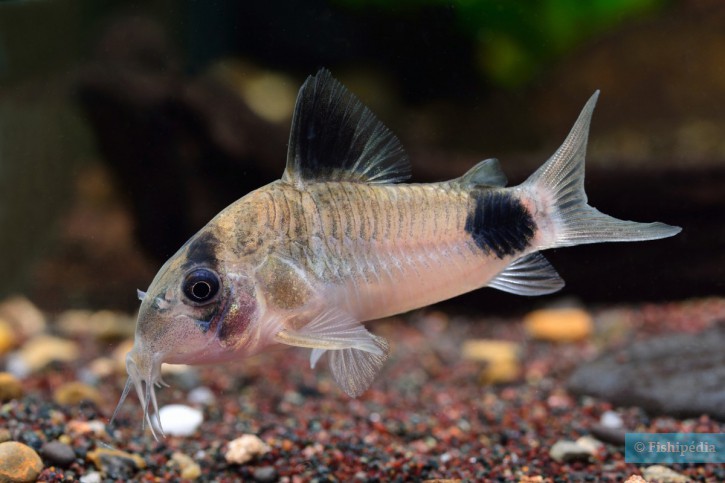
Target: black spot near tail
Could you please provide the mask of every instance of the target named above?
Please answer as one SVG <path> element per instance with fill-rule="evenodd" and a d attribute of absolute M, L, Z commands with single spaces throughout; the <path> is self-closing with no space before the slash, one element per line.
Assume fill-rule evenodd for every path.
<path fill-rule="evenodd" d="M 470 233 L 478 247 L 487 253 L 493 252 L 499 259 L 512 255 L 525 249 L 535 233 L 536 225 L 530 214 L 519 200 L 507 192 L 477 189 L 471 192 L 473 204 L 468 214 L 465 225 L 466 232 Z"/>

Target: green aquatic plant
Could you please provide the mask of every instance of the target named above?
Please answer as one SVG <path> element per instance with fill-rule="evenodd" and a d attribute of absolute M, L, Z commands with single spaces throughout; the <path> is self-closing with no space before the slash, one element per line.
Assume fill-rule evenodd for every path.
<path fill-rule="evenodd" d="M 652 13 L 667 4 L 665 0 L 492 0 L 332 0 L 336 3 L 357 9 L 376 9 L 398 14 L 438 6 L 451 8 L 460 30 L 475 44 L 477 56 L 474 60 L 484 75 L 494 83 L 506 87 L 514 87 L 522 85 L 533 79 L 547 63 L 572 50 L 583 41 L 600 34 L 631 19 Z"/>

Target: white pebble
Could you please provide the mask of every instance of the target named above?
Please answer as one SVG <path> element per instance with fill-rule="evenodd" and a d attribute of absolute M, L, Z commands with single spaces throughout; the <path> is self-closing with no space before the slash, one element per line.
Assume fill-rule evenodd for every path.
<path fill-rule="evenodd" d="M 616 412 L 612 411 L 605 411 L 601 416 L 600 420 L 600 424 L 605 427 L 610 428 L 621 428 L 623 425 L 623 421 L 621 417 Z"/>
<path fill-rule="evenodd" d="M 590 448 L 584 447 L 572 441 L 564 440 L 559 440 L 551 447 L 549 453 L 552 459 L 561 462 L 569 462 L 577 460 L 588 460 L 593 454 Z"/>
<path fill-rule="evenodd" d="M 102 480 L 101 475 L 99 472 L 90 472 L 79 478 L 80 483 L 101 483 Z"/>
<path fill-rule="evenodd" d="M 164 433 L 173 436 L 191 436 L 203 422 L 203 414 L 200 410 L 184 405 L 174 404 L 162 407 L 159 411 L 159 415 Z"/>
<path fill-rule="evenodd" d="M 87 422 L 87 426 L 92 432 L 94 434 L 98 436 L 102 436 L 106 434 L 106 422 L 99 420 L 92 420 Z"/>
<path fill-rule="evenodd" d="M 587 435 L 581 437 L 576 440 L 576 444 L 589 451 L 593 455 L 597 454 L 600 449 L 604 446 L 603 443 L 591 436 Z"/>
<path fill-rule="evenodd" d="M 6 370 L 14 376 L 19 379 L 24 379 L 31 373 L 31 369 L 22 357 L 20 353 L 16 351 L 8 355 L 6 359 Z"/>
<path fill-rule="evenodd" d="M 216 400 L 215 396 L 212 390 L 205 386 L 201 386 L 191 390 L 187 397 L 188 401 L 193 404 L 197 404 L 207 406 L 214 404 Z"/>

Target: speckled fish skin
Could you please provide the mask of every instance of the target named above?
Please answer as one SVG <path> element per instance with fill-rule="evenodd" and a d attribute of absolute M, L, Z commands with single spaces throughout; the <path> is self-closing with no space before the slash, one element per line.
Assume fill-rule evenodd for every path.
<path fill-rule="evenodd" d="M 332 374 L 345 393 L 356 397 L 369 386 L 388 355 L 387 341 L 370 333 L 362 323 L 434 303 L 485 286 L 523 295 L 554 293 L 564 283 L 539 252 L 548 248 L 598 242 L 651 240 L 675 235 L 681 229 L 660 223 L 645 224 L 613 219 L 589 206 L 583 189 L 584 161 L 589 125 L 597 94 L 590 99 L 561 148 L 523 184 L 508 189 L 497 160 L 487 159 L 456 180 L 427 184 L 401 184 L 409 175 L 409 162 L 398 140 L 325 69 L 310 77 L 301 88 L 294 115 L 286 169 L 282 179 L 252 192 L 223 210 L 165 263 L 142 298 L 134 347 L 127 357 L 128 381 L 119 405 L 133 387 L 144 407 L 144 420 L 151 425 L 149 405 L 157 412 L 154 385 L 160 383 L 161 362 L 195 364 L 238 360 L 277 344 L 311 348 L 311 367 L 326 353 Z"/>

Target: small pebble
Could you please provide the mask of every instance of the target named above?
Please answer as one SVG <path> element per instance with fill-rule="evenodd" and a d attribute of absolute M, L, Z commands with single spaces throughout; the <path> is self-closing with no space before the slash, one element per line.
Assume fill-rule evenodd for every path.
<path fill-rule="evenodd" d="M 135 320 L 128 315 L 107 310 L 103 310 L 94 312 L 86 310 L 69 310 L 60 315 L 55 325 L 60 331 L 69 336 L 77 336 L 90 334 L 100 340 L 115 340 L 133 336 L 135 327 Z"/>
<path fill-rule="evenodd" d="M 463 345 L 462 352 L 464 358 L 472 360 L 477 360 L 487 362 L 501 360 L 516 360 L 519 349 L 518 344 L 509 341 L 482 339 L 467 340 Z"/>
<path fill-rule="evenodd" d="M 588 448 L 580 445 L 573 441 L 561 440 L 555 443 L 551 448 L 549 453 L 552 458 L 553 459 L 560 462 L 568 462 L 580 460 L 588 460 L 594 453 Z"/>
<path fill-rule="evenodd" d="M 137 471 L 146 467 L 146 463 L 141 456 L 113 449 L 105 448 L 97 448 L 87 454 L 87 459 L 93 463 L 97 469 L 104 473 L 108 477 L 114 479 L 122 479 L 127 480 Z"/>
<path fill-rule="evenodd" d="M 4 442 L 12 440 L 12 435 L 8 429 L 4 428 L 0 428 L 0 443 L 4 443 Z"/>
<path fill-rule="evenodd" d="M 270 123 L 278 123 L 290 117 L 295 104 L 295 90 L 290 86 L 294 85 L 286 75 L 267 70 L 251 75 L 243 75 L 244 81 L 239 83 L 239 91 L 245 102 L 256 115 Z"/>
<path fill-rule="evenodd" d="M 188 391 L 197 387 L 202 383 L 197 369 L 189 365 L 179 364 L 162 364 L 161 372 L 164 377 L 169 376 L 173 377 L 174 386 Z"/>
<path fill-rule="evenodd" d="M 645 479 L 638 475 L 633 475 L 626 479 L 624 483 L 648 483 Z"/>
<path fill-rule="evenodd" d="M 692 480 L 685 476 L 680 474 L 665 466 L 661 465 L 653 465 L 643 469 L 642 471 L 644 479 L 648 481 L 656 481 L 660 483 L 684 483 L 692 481 Z"/>
<path fill-rule="evenodd" d="M 106 435 L 106 426 L 104 422 L 99 420 L 84 421 L 80 420 L 70 420 L 66 425 L 66 431 L 71 434 L 84 435 L 92 434 L 99 437 Z"/>
<path fill-rule="evenodd" d="M 189 456 L 179 452 L 175 452 L 172 456 L 171 459 L 179 466 L 181 478 L 191 480 L 198 479 L 201 475 L 201 469 L 198 463 L 197 463 Z"/>
<path fill-rule="evenodd" d="M 193 369 L 192 367 L 186 364 L 175 364 L 163 363 L 161 367 L 161 371 L 162 375 L 179 375 L 183 374 L 188 371 Z"/>
<path fill-rule="evenodd" d="M 164 433 L 173 436 L 190 436 L 196 431 L 203 421 L 203 412 L 198 409 L 189 406 L 177 404 L 163 406 L 159 411 L 159 416 Z"/>
<path fill-rule="evenodd" d="M 102 477 L 101 473 L 93 471 L 93 472 L 86 473 L 86 474 L 79 479 L 80 483 L 101 483 L 102 481 Z"/>
<path fill-rule="evenodd" d="M 226 461 L 231 464 L 244 464 L 256 457 L 266 453 L 271 450 L 268 445 L 255 435 L 250 434 L 246 434 L 229 442 L 225 457 Z"/>
<path fill-rule="evenodd" d="M 79 347 L 75 342 L 61 338 L 45 335 L 38 335 L 29 341 L 18 351 L 14 353 L 19 360 L 15 361 L 15 368 L 17 372 L 25 372 L 25 374 L 15 374 L 21 377 L 39 370 L 43 368 L 53 361 L 61 361 L 65 362 L 77 359 L 79 355 Z"/>
<path fill-rule="evenodd" d="M 40 452 L 43 458 L 48 464 L 65 468 L 72 464 L 76 457 L 75 453 L 71 447 L 58 441 L 44 443 Z"/>
<path fill-rule="evenodd" d="M 597 454 L 604 446 L 602 442 L 591 436 L 586 435 L 581 437 L 576 440 L 576 444 L 589 451 L 593 455 Z"/>
<path fill-rule="evenodd" d="M 101 357 L 94 360 L 90 363 L 88 368 L 89 372 L 98 378 L 106 377 L 111 375 L 115 372 L 116 368 L 116 362 L 112 358 L 106 357 Z"/>
<path fill-rule="evenodd" d="M 529 336 L 535 339 L 556 342 L 571 342 L 581 340 L 590 336 L 593 330 L 593 323 L 591 315 L 587 312 L 583 310 L 574 308 L 562 308 L 560 309 L 544 309 L 531 312 L 524 317 L 524 326 Z"/>
<path fill-rule="evenodd" d="M 126 357 L 128 353 L 132 350 L 134 344 L 134 340 L 132 339 L 127 339 L 118 344 L 118 346 L 112 351 L 111 357 L 116 363 L 118 368 L 125 373 L 126 361 Z"/>
<path fill-rule="evenodd" d="M 623 421 L 620 415 L 613 411 L 605 411 L 600 418 L 600 423 L 603 427 L 610 428 L 619 428 L 623 427 Z"/>
<path fill-rule="evenodd" d="M 40 457 L 33 449 L 26 445 L 18 442 L 11 441 L 0 444 L 0 481 L 5 482 L 29 482 L 36 481 L 38 476 L 43 468 L 43 463 Z"/>
<path fill-rule="evenodd" d="M 214 404 L 216 398 L 212 390 L 205 386 L 201 386 L 193 389 L 190 391 L 187 398 L 189 402 L 193 404 L 197 404 L 207 406 Z"/>
<path fill-rule="evenodd" d="M 17 436 L 16 440 L 29 446 L 35 451 L 39 451 L 46 440 L 45 436 L 42 432 L 38 431 L 26 430 L 15 435 Z"/>
<path fill-rule="evenodd" d="M 0 402 L 6 402 L 15 399 L 21 398 L 23 394 L 23 390 L 21 382 L 13 375 L 7 372 L 0 372 Z"/>
<path fill-rule="evenodd" d="M 22 379 L 27 378 L 31 374 L 31 370 L 28 365 L 23 359 L 18 350 L 11 353 L 6 356 L 5 369 L 10 373 L 16 377 Z"/>
<path fill-rule="evenodd" d="M 254 469 L 253 477 L 256 482 L 263 483 L 272 483 L 278 480 L 278 476 L 277 472 L 275 468 L 270 466 L 266 466 Z"/>
<path fill-rule="evenodd" d="M 189 480 L 193 480 L 198 479 L 201 475 L 201 468 L 199 464 L 195 463 L 183 469 L 180 474 L 181 478 Z"/>
<path fill-rule="evenodd" d="M 27 338 L 44 331 L 46 326 L 46 319 L 44 315 L 34 304 L 24 297 L 19 296 L 15 296 L 4 300 L 0 304 L 0 317 L 11 325 L 15 334 L 19 334 L 21 338 Z"/>
<path fill-rule="evenodd" d="M 12 327 L 8 322 L 1 318 L 0 319 L 0 355 L 4 354 L 14 347 L 17 343 L 17 337 Z"/>
<path fill-rule="evenodd" d="M 481 384 L 493 384 L 510 382 L 516 380 L 522 371 L 518 359 L 519 345 L 510 341 L 478 339 L 478 340 L 469 340 L 464 343 L 462 349 L 463 357 L 467 359 L 483 361 L 487 363 L 485 369 L 480 373 L 479 380 Z"/>
<path fill-rule="evenodd" d="M 90 401 L 99 406 L 102 404 L 102 399 L 100 394 L 96 388 L 80 382 L 74 381 L 59 386 L 53 393 L 53 398 L 56 403 L 63 405 L 76 405 L 83 401 Z"/>
<path fill-rule="evenodd" d="M 512 382 L 518 379 L 521 373 L 521 367 L 518 361 L 511 360 L 507 361 L 500 361 L 489 363 L 479 376 L 479 383 L 486 385 L 507 383 Z"/>

